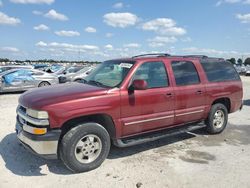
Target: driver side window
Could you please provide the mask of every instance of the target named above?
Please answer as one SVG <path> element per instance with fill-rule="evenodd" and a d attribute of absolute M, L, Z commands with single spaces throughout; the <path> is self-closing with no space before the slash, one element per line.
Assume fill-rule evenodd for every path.
<path fill-rule="evenodd" d="M 146 62 L 139 67 L 133 77 L 132 81 L 135 80 L 145 80 L 148 84 L 148 88 L 160 88 L 169 86 L 168 76 L 167 75 L 165 66 L 163 62 Z"/>

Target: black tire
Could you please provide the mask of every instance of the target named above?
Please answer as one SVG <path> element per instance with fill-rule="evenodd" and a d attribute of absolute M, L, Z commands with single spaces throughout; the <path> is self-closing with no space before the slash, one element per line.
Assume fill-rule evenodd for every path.
<path fill-rule="evenodd" d="M 95 123 L 84 123 L 73 128 L 66 133 L 63 137 L 60 144 L 59 150 L 61 159 L 67 168 L 76 173 L 84 172 L 92 170 L 100 166 L 107 157 L 109 153 L 111 143 L 110 142 L 110 137 L 106 129 L 99 124 Z M 79 149 L 79 154 L 82 154 L 84 146 L 80 149 L 77 146 L 77 145 L 80 141 L 81 143 L 83 138 L 88 137 L 88 135 L 92 135 L 96 136 L 101 143 L 101 149 L 97 152 L 99 153 L 96 159 L 95 160 L 88 163 L 84 163 L 78 159 L 77 158 L 77 153 Z M 91 154 L 96 155 L 95 151 L 94 150 Z M 82 160 L 87 160 L 83 158 L 82 158 Z"/>
<path fill-rule="evenodd" d="M 220 103 L 219 103 L 212 105 L 211 109 L 209 113 L 209 115 L 206 121 L 205 122 L 207 126 L 206 129 L 209 134 L 218 134 L 222 132 L 225 128 L 227 124 L 228 120 L 228 111 L 225 105 Z M 221 116 L 221 118 L 217 120 L 215 117 L 218 115 L 219 118 Z M 223 119 L 223 123 L 218 123 L 221 122 L 220 119 L 222 120 Z M 220 113 L 223 114 L 223 117 L 220 114 Z"/>
<path fill-rule="evenodd" d="M 50 85 L 50 83 L 45 81 L 41 82 L 38 86 L 39 87 L 45 87 Z"/>

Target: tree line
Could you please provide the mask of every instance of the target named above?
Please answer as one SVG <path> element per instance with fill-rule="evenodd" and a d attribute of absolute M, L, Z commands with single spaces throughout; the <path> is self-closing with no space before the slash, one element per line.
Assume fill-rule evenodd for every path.
<path fill-rule="evenodd" d="M 96 64 L 101 62 L 95 61 L 70 61 L 60 60 L 46 59 L 42 59 L 40 60 L 24 60 L 26 61 L 15 60 L 12 62 L 15 62 L 19 64 L 28 63 L 37 63 L 35 64 L 44 63 L 56 64 L 65 63 L 72 63 L 87 64 L 87 63 L 92 64 Z M 9 62 L 13 60 L 9 60 L 8 58 L 0 58 L 0 62 Z"/>
<path fill-rule="evenodd" d="M 248 57 L 248 59 L 247 57 L 243 63 L 243 61 L 240 57 L 236 62 L 236 59 L 234 58 L 227 59 L 228 61 L 235 65 L 235 64 L 240 65 L 240 66 L 244 64 L 245 65 L 250 65 L 250 57 Z"/>

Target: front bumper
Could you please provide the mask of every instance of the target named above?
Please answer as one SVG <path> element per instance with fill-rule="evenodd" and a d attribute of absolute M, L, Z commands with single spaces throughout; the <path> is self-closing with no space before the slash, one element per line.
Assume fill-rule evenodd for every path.
<path fill-rule="evenodd" d="M 46 133 L 47 134 L 41 135 L 34 135 L 24 131 L 21 124 L 20 124 L 17 119 L 16 127 L 16 131 L 18 140 L 22 143 L 22 145 L 33 153 L 34 153 L 44 158 L 52 159 L 56 159 L 57 158 L 58 142 L 61 134 L 61 130 L 51 130 Z"/>

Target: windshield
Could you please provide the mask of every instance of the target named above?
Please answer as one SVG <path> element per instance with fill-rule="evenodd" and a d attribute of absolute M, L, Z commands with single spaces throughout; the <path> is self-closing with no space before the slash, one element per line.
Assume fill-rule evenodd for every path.
<path fill-rule="evenodd" d="M 113 61 L 106 61 L 101 64 L 94 69 L 93 72 L 89 73 L 91 74 L 85 78 L 85 83 L 90 84 L 96 85 L 102 87 L 109 87 L 107 88 L 119 87 L 122 82 L 135 62 L 131 61 L 127 61 L 115 60 Z"/>

